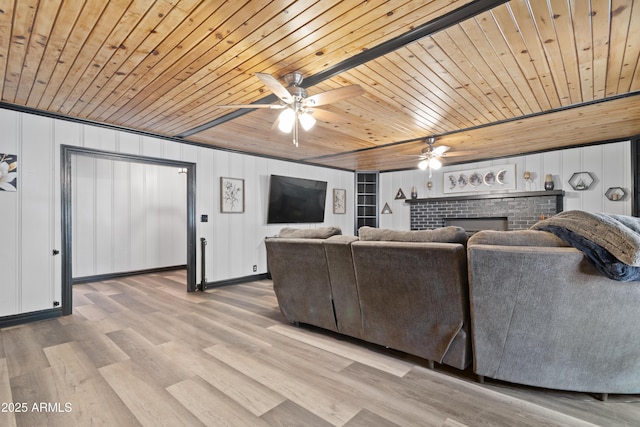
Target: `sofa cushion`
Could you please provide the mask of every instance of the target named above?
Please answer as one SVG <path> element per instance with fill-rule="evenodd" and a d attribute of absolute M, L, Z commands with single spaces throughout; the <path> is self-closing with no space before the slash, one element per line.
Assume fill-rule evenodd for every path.
<path fill-rule="evenodd" d="M 321 239 L 325 239 L 333 236 L 342 234 L 340 227 L 324 227 L 305 229 L 295 228 L 291 228 L 285 227 L 279 233 L 278 237 L 285 238 L 298 238 Z"/>
<path fill-rule="evenodd" d="M 564 247 L 569 246 L 566 242 L 553 234 L 549 232 L 537 230 L 520 230 L 504 231 L 482 230 L 470 237 L 468 243 L 469 247 L 477 244 L 509 246 L 524 246 L 547 247 Z"/>
<path fill-rule="evenodd" d="M 345 244 L 349 244 L 355 241 L 359 241 L 359 238 L 355 236 L 343 235 L 335 235 L 333 236 L 332 236 L 327 239 L 327 243 Z"/>
<path fill-rule="evenodd" d="M 365 226 L 359 229 L 359 237 L 361 241 L 388 241 L 411 242 L 427 242 L 450 243 L 457 243 L 466 244 L 467 240 L 467 235 L 463 228 L 452 226 L 444 227 L 431 230 L 399 231 L 401 230 L 382 229 Z"/>

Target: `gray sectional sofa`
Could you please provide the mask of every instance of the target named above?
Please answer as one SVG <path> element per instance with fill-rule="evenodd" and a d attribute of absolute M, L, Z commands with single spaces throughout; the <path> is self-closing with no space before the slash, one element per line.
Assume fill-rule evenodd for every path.
<path fill-rule="evenodd" d="M 598 393 L 640 394 L 640 282 L 611 280 L 600 273 L 582 252 L 548 231 L 537 230 L 509 231 L 480 231 L 468 239 L 459 227 L 407 232 L 363 227 L 359 238 L 339 235 L 339 230 L 304 231 L 307 235 L 284 235 L 266 240 L 268 259 L 280 308 L 289 321 L 307 323 L 411 354 L 461 369 L 473 364 L 473 370 L 481 380 L 485 377 L 533 386 L 563 390 Z"/>
<path fill-rule="evenodd" d="M 310 324 L 421 357 L 431 362 L 443 363 L 464 370 L 471 362 L 471 353 L 466 254 L 466 233 L 459 227 L 447 227 L 439 230 L 411 232 L 399 232 L 369 228 L 360 229 L 360 238 L 339 235 L 329 236 L 326 229 L 317 229 L 319 234 L 314 238 L 305 229 L 306 237 L 287 229 L 282 231 L 279 237 L 266 239 L 267 256 L 277 299 L 282 312 L 288 321 Z"/>

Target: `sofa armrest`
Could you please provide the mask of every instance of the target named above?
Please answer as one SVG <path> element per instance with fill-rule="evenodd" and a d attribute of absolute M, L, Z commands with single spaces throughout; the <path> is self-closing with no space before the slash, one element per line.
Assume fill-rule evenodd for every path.
<path fill-rule="evenodd" d="M 269 267 L 272 277 L 274 290 L 281 310 L 289 322 L 305 323 L 336 331 L 329 274 L 324 247 L 323 239 L 295 238 L 269 238 L 265 242 Z"/>

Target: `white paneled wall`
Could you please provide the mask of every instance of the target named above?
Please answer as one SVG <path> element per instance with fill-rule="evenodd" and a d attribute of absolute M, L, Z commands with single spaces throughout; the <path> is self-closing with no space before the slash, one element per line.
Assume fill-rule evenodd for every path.
<path fill-rule="evenodd" d="M 0 152 L 18 155 L 18 191 L 10 193 L 4 192 L 0 193 L 0 222 L 3 232 L 0 256 L 0 315 L 15 314 L 19 308 L 24 313 L 52 307 L 54 300 L 60 301 L 60 263 L 53 256 L 51 251 L 60 240 L 54 231 L 59 228 L 59 204 L 55 203 L 57 183 L 50 172 L 58 161 L 59 155 L 55 157 L 53 147 L 45 142 L 49 140 L 52 130 L 52 122 L 38 117 L 32 117 L 27 126 L 23 125 L 21 117 L 15 113 L 0 114 L 0 127 L 3 131 L 3 136 L 0 140 Z M 37 143 L 41 141 L 46 141 L 41 145 Z"/>
<path fill-rule="evenodd" d="M 197 175 L 198 189 L 198 220 L 201 214 L 207 214 L 215 220 L 199 224 L 198 236 L 207 238 L 207 260 L 213 262 L 206 265 L 207 281 L 217 281 L 232 277 L 241 277 L 253 274 L 252 268 L 255 264 L 259 272 L 267 272 L 266 251 L 263 241 L 265 237 L 276 235 L 285 224 L 266 225 L 268 200 L 269 176 L 273 174 L 327 181 L 327 202 L 325 206 L 325 225 L 340 226 L 346 235 L 353 230 L 354 207 L 350 205 L 346 214 L 333 214 L 330 194 L 333 188 L 347 189 L 347 197 L 353 199 L 354 195 L 354 177 L 353 173 L 243 155 L 227 152 L 201 149 L 197 151 L 198 170 Z M 245 182 L 245 210 L 243 214 L 233 213 L 220 213 L 220 177 L 243 178 Z M 316 227 L 320 224 L 300 224 L 295 227 Z M 186 151 L 192 147 L 185 146 Z M 202 185 L 207 187 L 200 191 Z"/>
<path fill-rule="evenodd" d="M 94 126 L 49 118 L 7 110 L 0 110 L 0 124 L 4 134 L 0 141 L 0 151 L 18 155 L 18 193 L 0 192 L 0 223 L 2 227 L 2 240 L 0 246 L 0 317 L 52 308 L 54 301 L 61 301 L 61 256 L 52 256 L 52 249 L 61 247 L 60 145 L 69 145 L 122 153 L 192 162 L 196 164 L 196 197 L 197 241 L 202 237 L 207 238 L 206 267 L 207 281 L 220 281 L 267 272 L 264 237 L 276 234 L 285 225 L 266 225 L 266 216 L 269 174 L 286 175 L 327 181 L 329 195 L 333 188 L 345 188 L 349 201 L 354 199 L 354 173 L 215 150 Z M 117 271 L 144 268 L 151 264 L 174 264 L 174 260 L 163 249 L 182 237 L 155 234 L 154 230 L 167 227 L 166 219 L 155 219 L 141 226 L 132 222 L 131 212 L 144 212 L 144 202 L 163 210 L 186 206 L 183 195 L 177 196 L 176 205 L 165 205 L 160 190 L 152 187 L 172 185 L 160 170 L 148 171 L 141 165 L 123 165 L 120 161 L 111 164 L 89 159 L 91 165 L 75 166 L 78 174 L 87 174 L 86 179 L 72 182 L 74 194 L 83 194 L 90 200 L 73 210 L 73 217 L 85 216 L 96 221 L 87 232 L 87 238 L 74 241 L 74 276 L 99 274 L 105 271 Z M 220 214 L 220 176 L 245 179 L 245 212 L 241 214 Z M 303 227 L 340 226 L 347 234 L 353 230 L 353 203 L 349 204 L 347 214 L 335 215 L 328 197 L 324 224 L 305 224 Z M 112 243 L 102 244 L 130 233 L 130 245 L 121 250 Z M 84 233 L 83 225 L 74 223 L 75 234 Z M 209 215 L 209 223 L 199 222 L 201 214 Z M 129 199 L 114 196 L 129 191 Z M 131 185 L 141 178 L 143 183 L 142 187 Z M 197 252 L 199 281 L 200 253 L 198 244 Z"/>
<path fill-rule="evenodd" d="M 477 168 L 481 169 L 508 164 L 516 164 L 517 188 L 508 192 L 543 191 L 545 174 L 552 174 L 556 190 L 565 190 L 564 210 L 578 209 L 595 212 L 632 215 L 631 196 L 622 201 L 610 201 L 604 196 L 609 187 L 623 187 L 630 195 L 632 188 L 631 153 L 631 142 L 627 142 L 603 144 L 510 158 L 445 167 L 435 172 L 430 180 L 427 172 L 418 170 L 384 173 L 380 173 L 380 206 L 388 201 L 393 213 L 380 215 L 380 227 L 410 230 L 410 209 L 408 204 L 394 198 L 400 187 L 409 198 L 412 186 L 416 186 L 419 198 L 453 196 L 443 192 L 444 185 L 443 180 L 444 173 Z M 568 182 L 574 172 L 590 171 L 597 178 L 592 188 L 586 191 L 574 191 Z M 525 171 L 531 172 L 533 178 L 532 182 L 526 182 L 522 176 Z M 426 184 L 429 180 L 433 183 L 432 190 L 427 189 Z M 456 196 L 470 195 L 475 193 L 455 193 Z"/>
<path fill-rule="evenodd" d="M 81 155 L 72 156 L 73 257 L 73 278 L 112 273 L 124 272 L 186 264 L 186 215 L 187 209 L 186 176 L 173 167 L 118 161 Z"/>

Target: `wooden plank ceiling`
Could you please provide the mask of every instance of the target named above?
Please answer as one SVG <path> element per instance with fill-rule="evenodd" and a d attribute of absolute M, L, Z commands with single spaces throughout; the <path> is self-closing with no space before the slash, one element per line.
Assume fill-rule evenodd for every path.
<path fill-rule="evenodd" d="M 432 0 L 347 1 L 331 0 L 248 0 L 226 1 L 198 0 L 0 0 L 0 86 L 3 107 L 43 112 L 102 123 L 231 150 L 353 170 L 394 170 L 414 168 L 427 135 L 452 148 L 451 152 L 472 151 L 471 155 L 445 158 L 445 163 L 467 162 L 631 137 L 640 133 L 640 0 L 514 0 L 510 1 Z M 366 93 L 325 107 L 343 117 L 344 123 L 319 122 L 309 132 L 301 131 L 299 147 L 292 146 L 291 136 L 271 127 L 280 110 L 223 110 L 217 105 L 277 101 L 254 73 L 267 73 L 279 78 L 294 70 L 306 76 L 303 85 L 310 95 L 358 83 Z"/>

